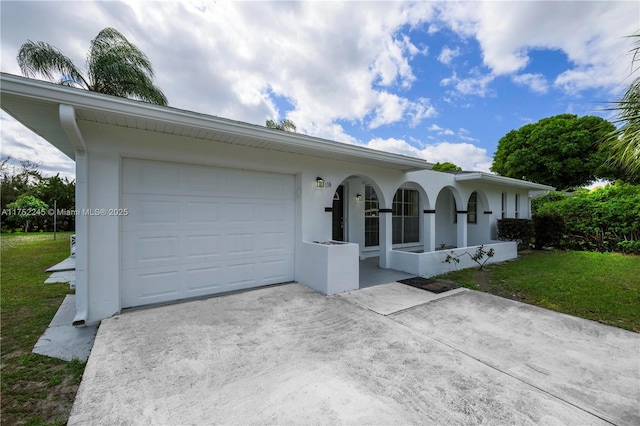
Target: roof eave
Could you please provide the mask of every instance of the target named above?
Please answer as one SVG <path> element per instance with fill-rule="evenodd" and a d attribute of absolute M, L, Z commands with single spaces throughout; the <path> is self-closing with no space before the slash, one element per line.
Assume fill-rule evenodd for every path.
<path fill-rule="evenodd" d="M 473 173 L 458 174 L 454 176 L 456 181 L 468 181 L 483 182 L 521 188 L 531 190 L 545 190 L 550 191 L 555 189 L 554 187 L 542 184 L 496 175 L 480 172 L 475 172 Z"/>
<path fill-rule="evenodd" d="M 0 89 L 2 93 L 47 102 L 70 105 L 79 110 L 83 109 L 119 115 L 125 115 L 144 120 L 160 121 L 171 124 L 235 135 L 278 144 L 285 152 L 288 147 L 303 148 L 320 156 L 324 153 L 352 158 L 366 159 L 404 172 L 429 169 L 434 165 L 422 159 L 370 149 L 365 147 L 299 134 L 270 129 L 256 125 L 169 107 L 165 107 L 134 100 L 116 97 L 17 76 L 1 72 L 0 77 L 1 84 Z"/>

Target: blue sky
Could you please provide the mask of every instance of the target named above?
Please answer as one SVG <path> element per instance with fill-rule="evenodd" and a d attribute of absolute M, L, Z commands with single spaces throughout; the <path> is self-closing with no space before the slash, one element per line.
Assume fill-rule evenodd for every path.
<path fill-rule="evenodd" d="M 216 2 L 199 0 L 178 2 L 1 2 L 1 71 L 20 75 L 15 58 L 19 48 L 27 39 L 48 41 L 82 66 L 90 40 L 104 27 L 113 26 L 144 51 L 154 64 L 156 83 L 164 90 L 171 106 L 262 125 L 267 118 L 290 118 L 301 133 L 423 158 L 431 162 L 452 161 L 467 170 L 488 171 L 499 139 L 511 130 L 557 113 L 610 116 L 601 110 L 609 100 L 616 100 L 629 82 L 631 41 L 624 37 L 640 30 L 640 2 Z M 74 163 L 2 112 L 2 154 L 41 162 L 44 173 L 74 177 Z"/>

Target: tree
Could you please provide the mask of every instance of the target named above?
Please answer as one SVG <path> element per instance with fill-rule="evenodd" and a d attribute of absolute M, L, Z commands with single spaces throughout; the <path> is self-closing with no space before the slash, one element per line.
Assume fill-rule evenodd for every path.
<path fill-rule="evenodd" d="M 3 210 L 7 205 L 15 201 L 22 195 L 33 195 L 34 188 L 42 182 L 43 178 L 39 168 L 39 164 L 29 160 L 16 160 L 21 164 L 19 169 L 15 166 L 11 165 L 13 159 L 9 156 L 4 155 L 0 160 L 0 203 Z"/>
<path fill-rule="evenodd" d="M 435 171 L 445 172 L 448 171 L 462 171 L 462 168 L 450 162 L 442 162 L 444 163 L 437 162 L 437 163 L 433 165 L 432 170 Z"/>
<path fill-rule="evenodd" d="M 51 208 L 55 207 L 62 214 L 57 215 L 57 230 L 74 230 L 75 226 L 75 216 L 72 214 L 64 214 L 75 209 L 75 181 L 66 178 L 62 179 L 58 174 L 51 177 L 43 178 L 41 182 L 35 187 L 33 192 L 35 196 L 47 204 Z M 47 215 L 37 219 L 37 224 L 43 228 L 48 230 L 52 230 L 54 217 L 51 215 Z"/>
<path fill-rule="evenodd" d="M 611 110 L 618 112 L 613 123 L 621 125 L 608 135 L 603 148 L 610 152 L 609 162 L 619 166 L 629 175 L 627 180 L 640 182 L 640 76 L 638 76 L 632 82 L 619 101 L 613 103 Z M 639 68 L 634 68 L 635 63 L 640 60 L 640 34 L 636 34 L 630 37 L 636 37 L 635 47 L 631 50 L 633 54 L 631 68 L 631 73 L 637 72 Z"/>
<path fill-rule="evenodd" d="M 14 225 L 25 226 L 16 216 L 7 214 L 10 210 L 9 206 L 13 204 L 15 210 L 15 202 L 23 196 L 32 196 L 41 201 L 50 207 L 56 206 L 59 211 L 71 211 L 75 209 L 75 181 L 66 178 L 62 179 L 59 175 L 48 177 L 43 177 L 39 169 L 40 164 L 27 160 L 18 160 L 13 162 L 19 162 L 21 166 L 12 166 L 12 157 L 4 155 L 0 159 L 0 180 L 1 208 L 6 213 L 1 216 L 2 229 L 7 230 Z M 38 226 L 40 230 L 53 230 L 53 216 L 48 214 L 38 215 L 29 219 L 28 227 Z M 57 216 L 57 229 L 62 230 L 73 230 L 75 226 L 75 215 Z"/>
<path fill-rule="evenodd" d="M 152 82 L 153 72 L 151 64 L 147 56 L 115 29 L 111 28 L 104 28 L 91 42 L 86 64 L 86 77 L 76 65 L 58 49 L 42 41 L 34 42 L 29 40 L 21 46 L 17 57 L 18 63 L 23 74 L 28 77 L 34 77 L 39 74 L 51 81 L 57 81 L 62 85 L 79 86 L 87 90 L 122 97 L 137 99 L 147 102 L 164 106 L 168 104 L 166 97 Z"/>
<path fill-rule="evenodd" d="M 48 212 L 48 205 L 35 197 L 30 195 L 24 195 L 19 197 L 16 201 L 7 205 L 6 212 L 2 212 L 11 217 L 15 222 L 24 227 L 24 232 L 27 233 L 31 221 L 39 217 L 45 216 Z"/>
<path fill-rule="evenodd" d="M 535 123 L 526 125 L 517 130 L 512 130 L 500 139 L 491 169 L 495 173 L 504 176 L 532 181 L 553 186 L 559 189 L 568 189 L 586 185 L 598 179 L 615 179 L 621 177 L 618 169 L 605 164 L 609 153 L 599 148 L 600 141 L 608 134 L 615 130 L 613 124 L 601 118 L 593 116 L 578 117 L 571 114 L 562 114 L 542 119 Z"/>
<path fill-rule="evenodd" d="M 296 132 L 297 128 L 294 122 L 288 119 L 284 119 L 278 122 L 276 122 L 272 119 L 268 119 L 267 121 L 266 119 L 266 127 L 279 130 L 287 131 Z"/>

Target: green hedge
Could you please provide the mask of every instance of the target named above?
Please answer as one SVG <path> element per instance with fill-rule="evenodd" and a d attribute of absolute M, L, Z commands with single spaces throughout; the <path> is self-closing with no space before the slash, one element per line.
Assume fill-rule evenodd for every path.
<path fill-rule="evenodd" d="M 499 240 L 517 241 L 519 250 L 529 248 L 534 239 L 535 232 L 534 231 L 534 222 L 529 219 L 517 219 L 508 218 L 504 219 L 497 220 L 497 232 Z"/>
<path fill-rule="evenodd" d="M 535 248 L 539 250 L 545 247 L 552 247 L 561 248 L 565 246 L 566 226 L 563 217 L 557 214 L 535 214 L 533 217 L 535 232 Z"/>
<path fill-rule="evenodd" d="M 570 195 L 559 198 L 555 195 L 536 203 L 538 238 L 536 245 L 541 247 L 545 245 L 576 250 L 609 251 L 619 251 L 629 253 L 640 253 L 640 186 L 620 182 L 593 190 L 580 190 Z M 543 230 L 545 223 L 550 229 Z M 558 218 L 562 218 L 563 224 L 559 222 Z"/>

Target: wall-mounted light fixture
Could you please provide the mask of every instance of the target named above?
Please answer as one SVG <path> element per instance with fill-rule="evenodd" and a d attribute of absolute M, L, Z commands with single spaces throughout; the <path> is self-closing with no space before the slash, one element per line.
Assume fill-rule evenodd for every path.
<path fill-rule="evenodd" d="M 317 177 L 316 180 L 316 187 L 319 188 L 323 188 L 325 187 L 325 183 L 323 179 L 321 177 Z"/>
<path fill-rule="evenodd" d="M 355 198 L 356 202 L 361 202 L 363 200 L 363 196 L 361 194 L 357 194 Z"/>

